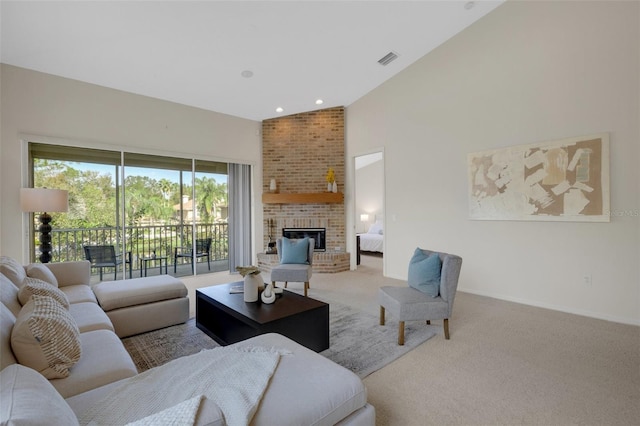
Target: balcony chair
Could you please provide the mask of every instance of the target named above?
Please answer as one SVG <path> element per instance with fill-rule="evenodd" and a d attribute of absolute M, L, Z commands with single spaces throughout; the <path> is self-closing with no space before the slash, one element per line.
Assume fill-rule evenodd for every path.
<path fill-rule="evenodd" d="M 212 238 L 208 238 L 204 239 L 196 239 L 195 244 L 195 253 L 192 246 L 186 247 L 176 247 L 174 251 L 174 274 L 177 270 L 177 262 L 178 258 L 187 258 L 191 259 L 192 275 L 194 272 L 194 265 L 193 258 L 196 258 L 196 262 L 198 258 L 207 257 L 208 267 L 210 271 L 210 253 L 212 241 Z"/>
<path fill-rule="evenodd" d="M 433 320 L 442 319 L 443 323 L 445 339 L 450 339 L 448 319 L 452 316 L 453 303 L 456 294 L 462 261 L 461 257 L 451 254 L 434 252 L 417 248 L 409 266 L 409 287 L 386 286 L 379 288 L 378 299 L 380 307 L 380 325 L 385 325 L 385 308 L 399 321 L 398 338 L 398 345 L 404 345 L 404 331 L 405 321 L 419 320 L 426 321 L 427 326 Z M 439 278 L 439 286 L 431 281 L 426 281 L 418 276 L 426 271 L 418 269 L 427 262 L 430 254 L 435 254 L 440 258 L 436 265 L 439 270 L 435 271 L 435 278 Z M 430 289 L 425 289 L 424 284 L 432 286 Z"/>
<path fill-rule="evenodd" d="M 92 268 L 99 268 L 100 281 L 102 281 L 103 275 L 103 268 L 108 267 L 114 267 L 114 281 L 117 277 L 117 266 L 124 263 L 129 265 L 129 278 L 132 278 L 132 260 L 130 251 L 126 252 L 126 256 L 123 260 L 122 254 L 116 254 L 114 245 L 88 245 L 83 246 L 86 260 L 90 262 Z"/>
<path fill-rule="evenodd" d="M 280 262 L 277 266 L 273 267 L 271 271 L 271 280 L 274 287 L 276 286 L 276 282 L 283 282 L 286 289 L 288 282 L 304 282 L 304 296 L 307 296 L 308 290 L 310 286 L 309 282 L 312 275 L 312 267 L 315 241 L 313 238 L 296 240 L 292 239 L 287 239 L 283 242 L 283 237 L 277 239 L 276 243 L 277 247 L 277 252 Z M 308 240 L 307 246 L 299 246 L 304 240 Z"/>

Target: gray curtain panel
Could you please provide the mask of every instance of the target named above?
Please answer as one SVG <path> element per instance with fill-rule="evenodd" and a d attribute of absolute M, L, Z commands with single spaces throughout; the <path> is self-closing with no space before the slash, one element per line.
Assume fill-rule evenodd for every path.
<path fill-rule="evenodd" d="M 231 273 L 236 273 L 236 266 L 243 266 L 250 265 L 252 260 L 251 251 L 251 165 L 229 163 L 228 186 L 229 192 L 229 269 Z"/>

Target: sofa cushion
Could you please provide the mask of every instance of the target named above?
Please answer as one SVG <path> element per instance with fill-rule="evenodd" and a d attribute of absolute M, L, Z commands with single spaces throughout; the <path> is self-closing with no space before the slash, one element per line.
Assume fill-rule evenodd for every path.
<path fill-rule="evenodd" d="M 88 302 L 83 302 L 81 303 L 74 303 L 70 305 L 69 310 L 70 313 L 76 322 L 80 333 L 97 330 L 108 330 L 113 331 L 115 330 L 112 322 L 105 312 L 96 303 Z"/>
<path fill-rule="evenodd" d="M 7 306 L 0 304 L 0 370 L 11 364 L 18 363 L 11 348 L 11 334 L 16 318 Z"/>
<path fill-rule="evenodd" d="M 27 277 L 37 278 L 46 282 L 58 288 L 58 281 L 53 273 L 48 267 L 43 264 L 31 263 L 26 267 L 26 271 Z"/>
<path fill-rule="evenodd" d="M 438 253 L 434 253 L 430 255 L 425 254 L 420 248 L 416 248 L 414 254 L 409 263 L 408 272 L 408 285 L 434 298 L 439 295 L 441 271 L 442 264 Z"/>
<path fill-rule="evenodd" d="M 234 344 L 233 347 L 244 348 L 264 347 L 290 351 L 291 355 L 283 355 L 257 410 L 250 424 L 281 425 L 331 425 L 336 424 L 353 412 L 365 406 L 367 402 L 367 390 L 359 377 L 352 372 L 317 353 L 279 334 L 267 333 Z"/>
<path fill-rule="evenodd" d="M 58 287 L 40 279 L 27 276 L 23 284 L 18 293 L 18 299 L 23 306 L 29 301 L 32 295 L 47 296 L 52 298 L 61 304 L 65 309 L 69 309 L 69 301 L 66 295 Z"/>
<path fill-rule="evenodd" d="M 46 266 L 54 275 L 58 282 L 58 287 L 62 287 L 72 285 L 90 285 L 91 281 L 91 263 L 85 259 L 81 261 L 69 261 L 53 263 L 47 263 Z"/>
<path fill-rule="evenodd" d="M 51 297 L 45 296 L 33 295 L 20 312 L 14 325 L 11 336 L 11 346 L 16 357 L 21 364 L 30 367 L 44 375 L 47 379 L 62 378 L 69 376 L 69 369 L 80 359 L 81 351 L 78 327 L 70 313 Z"/>
<path fill-rule="evenodd" d="M 124 347 L 122 342 L 113 332 L 106 330 L 96 330 L 79 334 L 82 350 L 82 355 L 79 361 L 70 369 L 71 373 L 68 377 L 60 379 L 52 379 L 50 382 L 63 397 L 67 398 L 119 380 L 137 375 L 137 370 L 129 354 Z"/>
<path fill-rule="evenodd" d="M 12 282 L 18 287 L 20 287 L 27 275 L 24 267 L 14 259 L 7 256 L 0 256 L 0 271 Z"/>
<path fill-rule="evenodd" d="M 116 281 L 105 281 L 93 286 L 93 291 L 100 305 L 106 312 L 120 308 L 127 307 L 171 299 L 187 297 L 188 292 L 183 282 L 169 275 L 160 275 L 162 276 L 148 277 Z"/>
<path fill-rule="evenodd" d="M 7 278 L 4 274 L 0 273 L 0 299 L 3 304 L 12 312 L 14 316 L 18 315 L 19 311 L 21 310 L 22 306 L 19 301 L 18 296 L 19 289 L 16 285 Z"/>
<path fill-rule="evenodd" d="M 0 371 L 0 419 L 2 425 L 36 425 L 40 424 L 63 425 L 78 425 L 77 419 L 70 407 L 45 377 L 34 370 L 18 364 L 14 364 Z"/>
<path fill-rule="evenodd" d="M 89 285 L 80 284 L 78 285 L 70 285 L 58 287 L 63 291 L 71 304 L 87 302 L 91 302 L 97 304 L 97 300 L 94 293 Z"/>

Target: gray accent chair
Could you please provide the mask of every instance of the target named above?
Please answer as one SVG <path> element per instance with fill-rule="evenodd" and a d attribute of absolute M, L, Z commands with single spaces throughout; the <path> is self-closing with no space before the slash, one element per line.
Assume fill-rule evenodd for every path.
<path fill-rule="evenodd" d="M 288 282 L 300 282 L 304 283 L 304 296 L 307 296 L 310 285 L 310 279 L 312 275 L 312 269 L 315 240 L 312 238 L 309 239 L 309 245 L 307 263 L 301 264 L 283 264 L 281 263 L 271 269 L 271 280 L 274 287 L 276 286 L 276 282 L 284 282 L 284 287 L 287 288 Z M 278 238 L 276 242 L 278 258 L 281 262 L 282 259 L 282 238 Z"/>
<path fill-rule="evenodd" d="M 431 320 L 443 319 L 443 323 L 445 339 L 450 339 L 448 321 L 452 314 L 453 304 L 455 298 L 462 261 L 462 258 L 456 255 L 431 251 L 422 249 L 427 256 L 437 252 L 442 262 L 441 272 L 440 295 L 434 298 L 422 292 L 411 287 L 384 286 L 379 289 L 378 300 L 380 307 L 380 325 L 385 325 L 385 310 L 387 310 L 399 321 L 398 344 L 404 346 L 404 331 L 405 321 L 426 320 L 426 324 L 430 324 Z"/>

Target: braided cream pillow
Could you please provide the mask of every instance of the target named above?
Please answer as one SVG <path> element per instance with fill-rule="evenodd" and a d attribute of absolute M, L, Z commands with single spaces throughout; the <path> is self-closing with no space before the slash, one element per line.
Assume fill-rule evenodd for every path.
<path fill-rule="evenodd" d="M 48 379 L 63 378 L 69 376 L 69 369 L 80 360 L 81 352 L 80 337 L 78 327 L 70 313 L 55 300 L 51 297 L 34 294 L 19 312 L 11 334 L 11 343 L 12 349 L 19 363 L 38 371 Z"/>
<path fill-rule="evenodd" d="M 66 295 L 59 288 L 54 286 L 47 282 L 40 279 L 27 276 L 24 281 L 18 293 L 18 299 L 23 306 L 27 303 L 33 294 L 51 297 L 60 303 L 65 309 L 69 309 L 69 301 Z"/>

